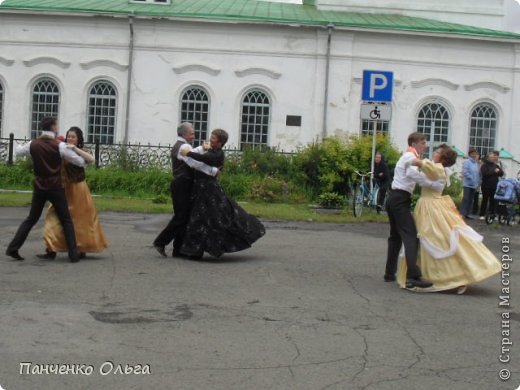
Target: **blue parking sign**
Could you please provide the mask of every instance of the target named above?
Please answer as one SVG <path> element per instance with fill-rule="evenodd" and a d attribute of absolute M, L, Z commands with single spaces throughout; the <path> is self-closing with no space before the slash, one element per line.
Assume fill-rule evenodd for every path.
<path fill-rule="evenodd" d="M 362 96 L 362 100 L 369 102 L 392 102 L 393 78 L 393 72 L 364 70 L 363 73 Z"/>

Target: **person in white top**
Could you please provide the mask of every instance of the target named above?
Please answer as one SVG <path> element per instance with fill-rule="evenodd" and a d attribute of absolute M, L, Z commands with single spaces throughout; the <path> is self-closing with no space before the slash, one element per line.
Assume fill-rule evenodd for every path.
<path fill-rule="evenodd" d="M 399 253 L 404 243 L 407 268 L 406 288 L 426 288 L 431 287 L 432 283 L 423 279 L 419 268 L 416 263 L 419 245 L 416 226 L 411 211 L 411 197 L 416 184 L 442 190 L 444 183 L 430 180 L 414 166 L 410 166 L 413 160 L 420 157 L 427 147 L 425 134 L 416 132 L 409 135 L 408 140 L 409 147 L 398 161 L 395 168 L 394 177 L 388 198 L 386 210 L 390 221 L 390 236 L 388 240 L 388 246 L 386 266 L 384 280 L 388 282 L 395 281 Z"/>
<path fill-rule="evenodd" d="M 193 182 L 194 174 L 193 170 L 198 170 L 210 176 L 216 176 L 220 170 L 216 167 L 213 167 L 204 163 L 183 155 L 181 150 L 191 150 L 191 145 L 195 137 L 195 133 L 192 124 L 188 122 L 184 122 L 179 125 L 177 129 L 178 138 L 176 143 L 172 149 L 171 156 L 173 176 L 170 189 L 173 203 L 174 214 L 167 226 L 162 230 L 153 242 L 153 246 L 163 258 L 167 256 L 165 248 L 170 242 L 174 241 L 172 255 L 175 257 L 184 257 L 180 251 L 183 241 L 187 224 L 190 216 L 191 205 L 190 198 Z"/>
<path fill-rule="evenodd" d="M 43 131 L 40 137 L 17 149 L 15 154 L 25 156 L 29 155 L 32 157 L 34 174 L 33 195 L 29 215 L 21 224 L 7 249 L 5 254 L 16 260 L 25 260 L 19 252 L 32 228 L 38 221 L 42 213 L 46 201 L 52 202 L 63 229 L 71 262 L 79 262 L 79 256 L 73 223 L 70 215 L 61 177 L 61 161 L 65 159 L 76 166 L 84 167 L 86 163 L 82 157 L 67 147 L 66 143 L 55 140 L 59 127 L 56 117 L 45 117 L 40 121 Z"/>

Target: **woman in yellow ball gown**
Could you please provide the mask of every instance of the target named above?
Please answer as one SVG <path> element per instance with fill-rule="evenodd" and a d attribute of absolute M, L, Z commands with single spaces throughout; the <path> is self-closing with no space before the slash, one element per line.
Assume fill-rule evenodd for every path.
<path fill-rule="evenodd" d="M 420 245 L 417 263 L 421 270 L 424 278 L 432 282 L 433 287 L 420 291 L 429 292 L 457 289 L 457 293 L 461 294 L 465 292 L 466 286 L 483 280 L 501 271 L 501 265 L 498 259 L 482 242 L 483 237 L 465 223 L 450 196 L 444 196 L 439 192 L 424 186 L 414 211 Z M 432 160 L 413 160 L 412 165 L 419 166 L 427 177 L 432 180 L 441 180 L 449 185 L 449 176 L 445 168 L 454 165 L 456 158 L 456 152 L 447 145 L 442 145 L 434 152 Z M 405 289 L 406 275 L 406 262 L 401 260 L 398 276 L 398 284 Z"/>
<path fill-rule="evenodd" d="M 86 182 L 84 169 L 62 161 L 62 177 L 69 210 L 73 221 L 78 249 L 80 253 L 80 258 L 85 257 L 86 253 L 103 251 L 108 245 L 104 232 L 101 226 L 93 200 Z M 68 251 L 64 236 L 63 229 L 53 207 L 51 205 L 45 218 L 44 233 L 44 239 L 47 253 L 37 256 L 44 259 L 54 259 L 57 252 Z M 94 157 L 82 149 L 84 143 L 83 132 L 77 127 L 71 127 L 66 134 L 67 146 L 90 163 L 94 161 Z"/>

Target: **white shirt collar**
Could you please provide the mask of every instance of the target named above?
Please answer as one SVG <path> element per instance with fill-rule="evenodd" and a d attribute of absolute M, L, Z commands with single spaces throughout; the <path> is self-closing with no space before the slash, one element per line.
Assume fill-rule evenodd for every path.
<path fill-rule="evenodd" d="M 52 131 L 42 131 L 41 136 L 45 136 L 49 137 L 56 138 L 56 133 Z"/>

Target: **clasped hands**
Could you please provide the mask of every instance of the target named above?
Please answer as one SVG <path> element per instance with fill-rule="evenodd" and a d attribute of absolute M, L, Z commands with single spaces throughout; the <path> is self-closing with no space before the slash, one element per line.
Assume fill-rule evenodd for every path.
<path fill-rule="evenodd" d="M 183 156 L 187 156 L 188 154 L 191 150 L 191 148 L 182 148 L 180 151 L 181 155 Z"/>

